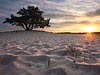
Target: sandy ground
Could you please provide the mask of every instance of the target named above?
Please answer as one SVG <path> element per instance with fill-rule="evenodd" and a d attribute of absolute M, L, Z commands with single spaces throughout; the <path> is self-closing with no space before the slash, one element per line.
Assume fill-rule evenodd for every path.
<path fill-rule="evenodd" d="M 13 32 L 4 32 L 0 33 L 0 75 L 100 75 L 100 35 L 88 34 L 56 34 L 45 32 L 35 31 L 33 32 L 15 31 Z"/>

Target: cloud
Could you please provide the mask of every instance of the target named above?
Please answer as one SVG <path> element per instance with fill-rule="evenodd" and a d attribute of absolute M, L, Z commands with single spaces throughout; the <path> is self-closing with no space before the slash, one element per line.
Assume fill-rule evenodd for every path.
<path fill-rule="evenodd" d="M 11 0 L 7 0 L 9 1 L 3 0 L 0 1 L 0 2 L 4 3 L 0 5 L 0 9 L 1 11 L 2 9 L 1 14 L 4 14 L 1 16 L 5 15 L 4 17 L 5 19 L 7 15 L 7 17 L 11 14 L 16 14 L 16 13 L 20 8 L 25 7 L 29 5 L 31 5 L 38 6 L 43 12 L 44 10 L 44 14 L 43 15 L 47 18 L 61 18 L 65 16 L 68 17 L 66 16 L 70 17 L 68 16 L 72 15 L 71 11 L 66 10 L 69 8 L 65 8 L 65 5 L 63 5 L 65 1 L 66 0 L 43 0 L 45 1 L 39 0 L 16 0 L 18 1 L 14 0 L 13 1 Z M 61 3 L 56 3 L 56 1 L 59 2 L 63 2 Z M 3 17 L 0 17 L 0 19 L 1 18 Z"/>
<path fill-rule="evenodd" d="M 90 24 L 92 22 L 86 21 L 74 21 L 70 22 L 65 22 L 65 24 Z"/>
<path fill-rule="evenodd" d="M 22 30 L 22 28 L 14 26 L 12 26 L 8 24 L 4 24 L 0 23 L 0 31 L 7 31 L 18 30 Z"/>
<path fill-rule="evenodd" d="M 84 20 L 86 21 L 81 21 L 77 23 L 81 24 L 90 24 L 92 22 L 88 21 Z"/>
<path fill-rule="evenodd" d="M 93 23 L 100 25 L 100 20 L 98 20 Z"/>
<path fill-rule="evenodd" d="M 59 2 L 64 2 L 66 0 L 49 0 L 47 1 Z"/>
<path fill-rule="evenodd" d="M 72 25 L 75 24 L 73 25 L 78 24 L 82 24 L 86 25 L 92 23 L 89 21 L 84 20 L 82 21 L 70 21 L 64 20 L 66 21 L 62 21 L 58 23 L 52 23 L 55 24 L 63 25 L 62 24 L 68 25 Z"/>
<path fill-rule="evenodd" d="M 88 14 L 85 15 L 91 17 L 100 16 L 100 9 L 97 9 L 97 10 L 86 13 Z"/>
<path fill-rule="evenodd" d="M 99 16 L 100 14 L 100 9 L 96 10 L 94 9 L 97 9 L 98 6 L 100 1 L 98 0 L 0 0 L 0 21 L 2 22 L 4 19 L 5 18 L 10 16 L 10 14 L 16 14 L 16 13 L 19 9 L 23 7 L 27 7 L 28 5 L 32 5 L 37 6 L 44 12 L 43 15 L 46 18 L 51 18 L 51 22 L 50 20 L 52 27 L 58 28 L 56 27 L 60 27 L 59 28 L 63 25 L 69 26 L 72 25 L 73 27 L 77 24 L 82 25 L 80 24 L 85 25 L 92 23 L 89 20 L 91 20 L 91 18 L 89 19 L 89 16 Z M 88 14 L 85 14 L 86 13 Z M 74 28 L 73 29 L 74 31 Z"/>

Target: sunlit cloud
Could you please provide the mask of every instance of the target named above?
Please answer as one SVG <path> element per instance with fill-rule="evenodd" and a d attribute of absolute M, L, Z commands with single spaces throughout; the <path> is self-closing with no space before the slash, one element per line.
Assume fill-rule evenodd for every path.
<path fill-rule="evenodd" d="M 99 26 L 100 22 L 99 23 L 100 17 L 99 18 L 100 14 L 100 8 L 99 4 L 100 0 L 0 0 L 0 21 L 2 22 L 4 19 L 5 18 L 10 16 L 10 14 L 16 14 L 16 13 L 19 9 L 23 7 L 27 7 L 28 5 L 32 5 L 37 6 L 41 9 L 40 10 L 44 11 L 43 16 L 46 18 L 51 18 L 50 25 L 51 23 L 51 27 L 49 28 L 43 29 L 45 30 L 54 32 L 67 31 L 81 32 L 82 31 L 82 27 L 86 26 L 87 25 L 92 25 L 96 27 L 100 28 Z M 91 18 L 92 15 L 92 20 Z M 0 28 L 2 28 L 1 26 Z M 99 32 L 99 29 L 98 30 Z"/>
<path fill-rule="evenodd" d="M 100 8 L 94 11 L 88 12 L 86 15 L 90 17 L 100 16 Z"/>

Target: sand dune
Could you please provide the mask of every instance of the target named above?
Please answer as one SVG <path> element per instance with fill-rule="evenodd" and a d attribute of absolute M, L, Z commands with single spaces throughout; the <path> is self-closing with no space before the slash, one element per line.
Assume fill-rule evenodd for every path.
<path fill-rule="evenodd" d="M 4 32 L 0 33 L 0 75 L 100 75 L 100 42 L 99 44 L 100 38 L 99 40 L 100 36 L 98 35 L 92 35 L 92 37 L 90 37 L 84 34 L 56 34 L 40 31 L 31 31 L 27 32 L 21 31 L 15 31 L 11 32 Z M 77 52 L 78 50 L 82 52 L 82 53 L 80 56 Z M 76 50 L 77 55 L 73 54 L 75 51 Z M 70 49 L 68 45 L 72 45 Z M 71 48 L 73 52 L 72 53 L 70 52 Z M 73 50 L 74 48 L 74 52 Z"/>

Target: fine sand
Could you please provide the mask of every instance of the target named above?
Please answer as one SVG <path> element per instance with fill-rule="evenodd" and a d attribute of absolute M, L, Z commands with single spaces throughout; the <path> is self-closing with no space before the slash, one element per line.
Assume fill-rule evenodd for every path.
<path fill-rule="evenodd" d="M 47 32 L 39 31 L 27 31 L 29 32 L 23 31 L 13 31 L 11 32 L 1 32 L 0 35 L 0 75 L 100 75 L 100 35 L 98 34 L 56 34 Z"/>

